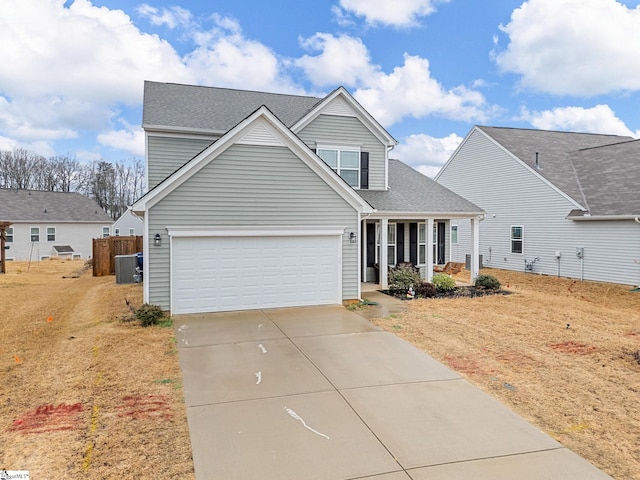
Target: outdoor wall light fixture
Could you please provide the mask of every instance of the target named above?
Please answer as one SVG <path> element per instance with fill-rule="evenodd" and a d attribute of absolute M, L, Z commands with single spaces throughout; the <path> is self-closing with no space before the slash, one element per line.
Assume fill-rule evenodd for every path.
<path fill-rule="evenodd" d="M 161 235 L 158 233 L 156 233 L 154 237 L 154 246 L 161 246 L 162 241 L 161 239 Z"/>
<path fill-rule="evenodd" d="M 355 232 L 350 232 L 349 235 L 349 239 L 350 243 L 355 243 L 357 242 L 357 238 Z"/>

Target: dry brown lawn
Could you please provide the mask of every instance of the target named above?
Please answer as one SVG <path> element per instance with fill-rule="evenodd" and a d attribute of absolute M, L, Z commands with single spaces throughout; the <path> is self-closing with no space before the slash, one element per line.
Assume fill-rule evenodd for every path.
<path fill-rule="evenodd" d="M 538 275 L 487 269 L 481 272 L 496 276 L 510 294 L 472 298 L 412 300 L 408 312 L 373 322 L 409 341 L 449 366 L 563 444 L 617 479 L 640 479 L 640 292 L 632 293 L 629 286 L 584 282 Z"/>
<path fill-rule="evenodd" d="M 144 328 L 120 320 L 130 315 L 125 299 L 137 306 L 143 301 L 141 285 L 115 285 L 115 277 L 93 278 L 80 261 L 49 260 L 37 263 L 8 263 L 8 273 L 0 276 L 0 469 L 31 471 L 31 478 L 90 479 L 152 478 L 157 479 L 194 479 L 193 468 L 177 352 L 172 328 Z M 445 363 L 534 424 L 617 479 L 640 480 L 640 293 L 630 293 L 628 287 L 493 270 L 482 270 L 498 277 L 511 294 L 477 298 L 413 300 L 404 314 L 374 321 Z"/>
<path fill-rule="evenodd" d="M 132 314 L 124 299 L 138 307 L 142 300 L 142 285 L 115 285 L 115 276 L 94 278 L 81 261 L 49 260 L 35 263 L 7 262 L 7 274 L 0 276 L 0 454 L 0 469 L 29 471 L 31 479 L 195 479 L 177 353 L 172 329 L 159 327 L 144 328 L 120 320 Z"/>

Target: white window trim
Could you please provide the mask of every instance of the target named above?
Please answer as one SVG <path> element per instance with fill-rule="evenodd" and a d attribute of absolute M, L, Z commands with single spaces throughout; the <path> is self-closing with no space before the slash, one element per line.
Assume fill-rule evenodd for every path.
<path fill-rule="evenodd" d="M 40 240 L 40 227 L 29 227 L 29 234 L 30 242 L 39 242 Z M 32 233 L 32 229 L 37 229 L 37 234 L 38 240 L 33 240 L 34 234 Z"/>
<path fill-rule="evenodd" d="M 320 157 L 319 152 L 321 150 L 333 150 L 338 152 L 337 157 L 337 165 L 334 171 L 343 178 L 341 174 L 341 170 L 348 171 L 356 171 L 357 185 L 351 185 L 355 190 L 360 188 L 361 173 L 360 164 L 361 148 L 358 146 L 334 145 L 317 144 L 316 147 L 316 152 Z M 357 168 L 342 168 L 340 162 L 341 157 L 339 153 L 343 151 L 348 152 L 357 152 Z"/>
<path fill-rule="evenodd" d="M 426 265 L 427 253 L 426 247 L 427 245 L 427 226 L 426 222 L 418 222 L 417 243 L 417 258 L 418 262 L 417 265 Z M 420 230 L 421 226 L 424 227 L 424 235 L 422 241 L 420 239 Z M 420 261 L 420 257 L 421 247 L 424 252 L 422 262 Z"/>
<path fill-rule="evenodd" d="M 8 243 L 13 243 L 14 239 L 14 231 L 13 227 L 8 227 L 5 231 L 5 242 Z"/>
<path fill-rule="evenodd" d="M 120 230 L 119 228 L 115 228 L 114 231 L 114 236 L 118 237 L 119 235 L 120 237 Z"/>
<path fill-rule="evenodd" d="M 47 242 L 55 242 L 56 240 L 57 233 L 56 231 L 56 227 L 46 227 L 46 234 Z M 53 240 L 50 240 L 49 238 L 50 234 L 49 233 L 49 229 L 53 229 Z"/>
<path fill-rule="evenodd" d="M 108 226 L 103 226 L 102 229 L 102 238 L 108 238 L 110 235 L 110 227 Z M 105 233 L 106 231 L 106 235 Z"/>
<path fill-rule="evenodd" d="M 397 223 L 393 222 L 388 222 L 387 227 L 388 231 L 387 236 L 387 248 L 392 247 L 394 248 L 394 253 L 392 257 L 387 254 L 387 260 L 388 266 L 395 266 L 397 263 Z M 380 230 L 381 224 L 376 222 L 376 242 L 375 263 L 380 263 Z M 392 245 L 389 241 L 389 232 L 393 226 L 394 237 L 394 242 Z"/>
<path fill-rule="evenodd" d="M 458 225 L 450 225 L 450 237 L 451 245 L 457 245 L 459 242 L 459 229 Z M 453 241 L 454 237 L 453 233 L 454 229 L 456 233 L 455 236 L 455 242 Z"/>
<path fill-rule="evenodd" d="M 129 236 L 135 236 L 135 230 L 134 228 L 130 228 L 129 231 Z"/>
<path fill-rule="evenodd" d="M 524 226 L 522 225 L 511 225 L 510 228 L 510 253 L 516 255 L 524 255 Z M 521 252 L 514 252 L 513 249 L 513 241 L 517 241 L 521 242 Z M 513 229 L 515 228 L 520 228 L 521 230 L 521 238 L 519 239 L 514 239 L 513 234 Z"/>

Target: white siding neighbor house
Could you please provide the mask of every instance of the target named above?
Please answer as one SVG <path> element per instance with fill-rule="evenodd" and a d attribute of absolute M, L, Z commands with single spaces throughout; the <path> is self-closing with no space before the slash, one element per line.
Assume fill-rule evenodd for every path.
<path fill-rule="evenodd" d="M 487 215 L 480 228 L 480 252 L 484 266 L 590 280 L 635 285 L 640 283 L 640 140 L 622 136 L 475 126 L 436 177 L 436 181 L 483 208 Z M 457 224 L 458 243 L 452 247 L 452 258 L 463 260 L 470 252 L 468 223 L 462 221 Z"/>
<path fill-rule="evenodd" d="M 145 82 L 143 122 L 146 137 L 148 193 L 131 206 L 134 213 L 145 218 L 145 300 L 176 313 L 187 313 L 329 304 L 360 299 L 362 281 L 378 281 L 384 289 L 387 285 L 389 266 L 408 261 L 419 267 L 425 279 L 431 279 L 434 261 L 443 260 L 449 248 L 446 227 L 453 219 L 468 219 L 476 236 L 483 210 L 400 162 L 388 158 L 397 141 L 342 87 L 322 98 L 153 82 Z M 470 275 L 477 276 L 478 264 L 471 266 Z"/>
<path fill-rule="evenodd" d="M 87 259 L 92 257 L 92 239 L 110 235 L 112 220 L 92 199 L 77 193 L 6 189 L 0 189 L 0 223 L 11 223 L 5 232 L 6 244 L 9 248 L 5 251 L 6 259 L 18 261 L 39 260 L 55 257 L 74 259 Z"/>
<path fill-rule="evenodd" d="M 142 236 L 144 232 L 144 223 L 142 218 L 133 214 L 131 210 L 129 209 L 119 217 L 113 224 L 111 230 L 111 236 Z"/>

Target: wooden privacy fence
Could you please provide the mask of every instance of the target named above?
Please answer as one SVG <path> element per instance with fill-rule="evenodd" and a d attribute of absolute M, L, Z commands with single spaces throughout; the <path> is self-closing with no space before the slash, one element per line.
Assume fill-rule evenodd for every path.
<path fill-rule="evenodd" d="M 126 255 L 135 254 L 143 251 L 143 236 L 119 236 L 117 237 L 110 237 L 98 239 L 93 239 L 93 276 L 115 275 L 115 259 L 116 255 Z"/>

